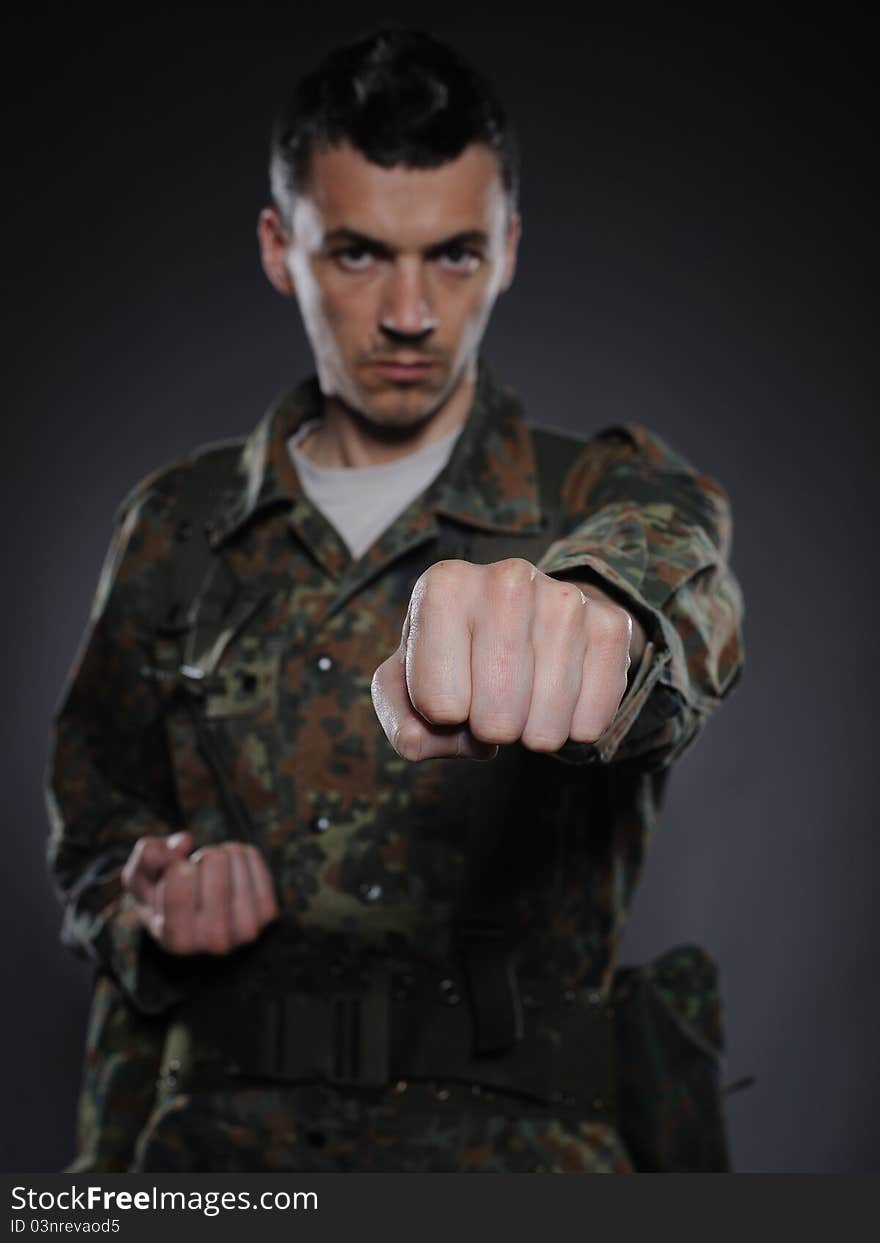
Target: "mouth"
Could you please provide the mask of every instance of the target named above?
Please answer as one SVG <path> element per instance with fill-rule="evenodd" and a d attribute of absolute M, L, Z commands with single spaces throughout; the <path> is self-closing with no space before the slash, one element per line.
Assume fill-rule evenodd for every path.
<path fill-rule="evenodd" d="M 421 358 L 411 359 L 392 358 L 374 360 L 371 366 L 383 376 L 396 381 L 417 381 L 427 377 L 436 366 L 434 362 Z"/>

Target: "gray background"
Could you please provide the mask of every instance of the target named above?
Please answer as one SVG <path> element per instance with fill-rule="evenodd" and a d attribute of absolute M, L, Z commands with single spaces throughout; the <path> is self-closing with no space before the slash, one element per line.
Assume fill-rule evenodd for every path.
<path fill-rule="evenodd" d="M 872 519 L 876 444 L 869 331 L 875 295 L 871 27 L 840 12 L 815 27 L 764 5 L 759 19 L 687 21 L 598 7 L 574 24 L 542 6 L 490 20 L 413 4 L 401 16 L 457 43 L 494 77 L 519 126 L 524 154 L 524 237 L 516 285 L 496 309 L 486 351 L 538 421 L 587 433 L 622 418 L 645 422 L 727 486 L 735 511 L 734 566 L 747 596 L 747 669 L 740 687 L 677 769 L 624 947 L 624 959 L 645 959 L 680 941 L 702 941 L 721 963 L 729 1050 L 727 1079 L 755 1073 L 757 1085 L 729 1099 L 734 1164 L 742 1171 L 866 1171 L 880 1167 L 874 895 L 879 857 L 872 802 L 875 604 Z M 310 367 L 294 306 L 275 296 L 258 267 L 254 236 L 270 121 L 283 86 L 333 44 L 365 31 L 337 7 L 297 20 L 292 7 L 250 4 L 204 20 L 156 11 L 118 26 L 43 6 L 37 16 L 5 19 L 7 286 L 4 524 L 8 537 L 4 633 L 5 895 L 2 1046 L 7 1094 L 0 1161 L 6 1170 L 56 1170 L 69 1159 L 90 973 L 57 945 L 59 912 L 43 871 L 46 824 L 41 788 L 50 714 L 80 638 L 118 500 L 139 477 L 202 441 L 249 431 L 271 398 Z"/>

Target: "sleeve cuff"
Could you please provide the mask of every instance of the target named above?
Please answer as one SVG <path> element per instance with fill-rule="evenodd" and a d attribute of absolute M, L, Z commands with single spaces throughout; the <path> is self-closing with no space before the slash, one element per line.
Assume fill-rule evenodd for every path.
<path fill-rule="evenodd" d="M 611 723 L 595 743 L 568 742 L 554 755 L 568 763 L 602 762 L 660 752 L 668 759 L 673 745 L 679 750 L 679 744 L 691 736 L 690 723 L 695 716 L 688 703 L 692 687 L 680 638 L 672 624 L 661 610 L 649 604 L 626 577 L 598 556 L 581 552 L 545 557 L 539 568 L 550 576 L 574 576 L 581 571 L 587 584 L 591 578 L 619 600 L 620 604 L 638 619 L 646 634 L 646 642 L 638 667 L 631 676 L 627 690 Z"/>

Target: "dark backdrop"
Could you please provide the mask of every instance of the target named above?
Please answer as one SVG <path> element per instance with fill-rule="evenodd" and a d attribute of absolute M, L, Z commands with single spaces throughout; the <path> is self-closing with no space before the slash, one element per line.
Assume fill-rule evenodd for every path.
<path fill-rule="evenodd" d="M 871 396 L 876 206 L 869 193 L 874 135 L 873 30 L 829 9 L 823 26 L 763 6 L 760 16 L 694 21 L 601 5 L 574 22 L 540 7 L 491 19 L 417 4 L 373 14 L 425 25 L 457 43 L 493 76 L 519 124 L 524 155 L 524 238 L 516 286 L 497 307 L 486 350 L 538 420 L 587 433 L 621 418 L 646 422 L 729 488 L 736 519 L 734 565 L 747 595 L 747 669 L 740 687 L 679 766 L 634 909 L 623 958 L 644 959 L 681 940 L 701 940 L 720 961 L 727 1009 L 728 1080 L 755 1073 L 757 1085 L 729 1099 L 735 1166 L 748 1171 L 877 1171 L 879 1164 L 875 886 L 880 855 L 871 795 L 875 690 L 873 502 L 877 440 Z M 2 1052 L 11 1107 L 3 1110 L 3 1167 L 51 1171 L 68 1161 L 90 974 L 57 944 L 59 913 L 44 872 L 45 817 L 41 790 L 49 717 L 82 632 L 117 502 L 139 477 L 203 441 L 248 431 L 271 398 L 310 365 L 294 306 L 275 296 L 258 267 L 253 228 L 263 201 L 268 127 L 283 84 L 333 44 L 365 31 L 338 7 L 250 4 L 221 16 L 127 9 L 123 26 L 81 16 L 84 6 L 32 6 L 30 18 L 7 18 L 4 40 L 7 289 L 4 516 L 7 570 L 3 624 L 5 859 Z"/>

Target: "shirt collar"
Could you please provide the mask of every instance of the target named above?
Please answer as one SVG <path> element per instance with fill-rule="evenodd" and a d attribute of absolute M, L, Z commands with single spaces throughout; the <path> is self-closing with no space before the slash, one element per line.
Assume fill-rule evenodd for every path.
<path fill-rule="evenodd" d="M 540 530 L 541 515 L 532 440 L 519 402 L 513 392 L 500 382 L 484 358 L 480 355 L 473 401 L 462 431 L 446 465 L 425 493 L 425 507 L 430 511 L 485 530 L 527 533 Z M 219 543 L 256 515 L 284 504 L 292 506 L 305 494 L 286 442 L 306 420 L 321 416 L 322 397 L 316 376 L 312 376 L 274 402 L 244 444 L 239 464 L 239 484 L 224 500 L 214 517 L 212 543 Z"/>

